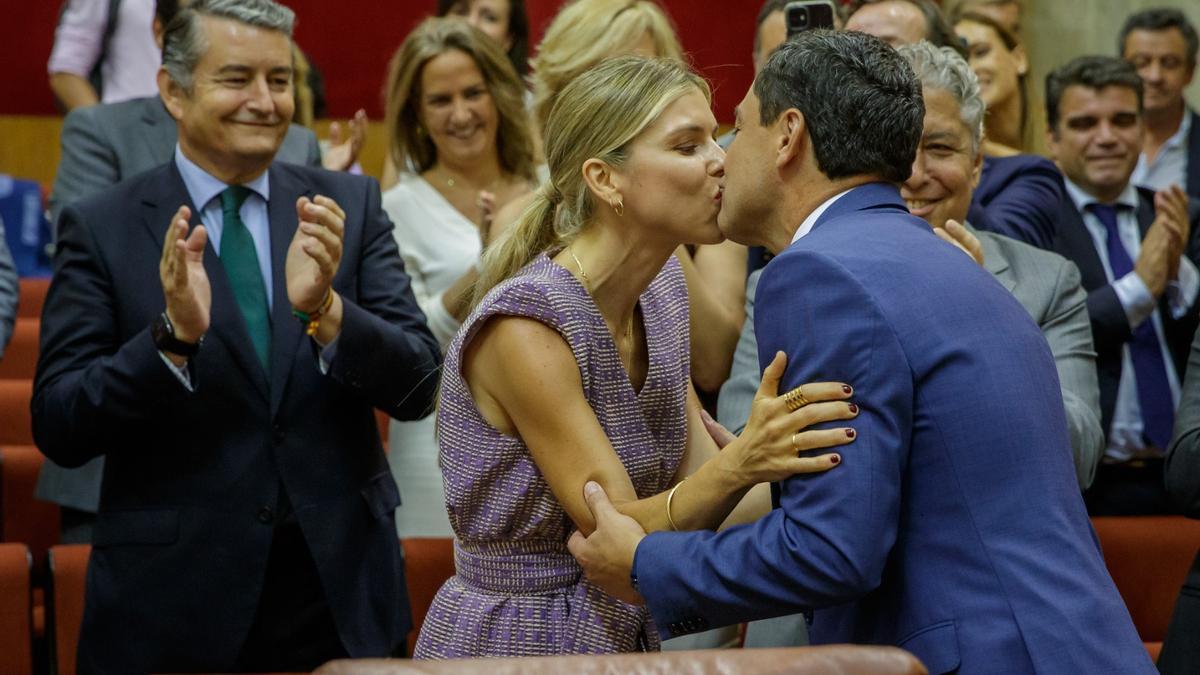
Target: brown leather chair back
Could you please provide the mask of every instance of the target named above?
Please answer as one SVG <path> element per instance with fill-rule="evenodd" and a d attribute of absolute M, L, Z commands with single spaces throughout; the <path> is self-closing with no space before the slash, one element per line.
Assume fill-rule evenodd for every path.
<path fill-rule="evenodd" d="M 49 548 L 58 542 L 60 527 L 60 509 L 58 505 L 36 499 L 34 493 L 38 476 L 45 459 L 34 445 L 8 445 L 0 447 L 0 541 L 11 542 L 21 542 L 29 546 L 34 558 L 34 571 L 39 584 L 44 573 L 46 555 Z"/>
<path fill-rule="evenodd" d="M 1200 545 L 1200 521 L 1179 516 L 1092 517 L 1092 522 L 1100 541 L 1106 565 L 1129 611 L 1134 624 L 1151 654 L 1156 655 L 1166 632 L 1181 587 Z"/>
<path fill-rule="evenodd" d="M 453 547 L 453 540 L 449 538 L 406 538 L 401 540 L 405 561 L 405 571 L 414 627 L 408 637 L 408 653 L 412 655 L 421 625 L 436 593 L 446 581 L 455 573 Z"/>
<path fill-rule="evenodd" d="M 34 376 L 39 352 L 39 341 L 40 319 L 21 317 L 16 320 L 11 340 L 5 350 L 3 356 L 0 360 L 0 379 L 32 380 Z"/>
<path fill-rule="evenodd" d="M 557 675 L 564 673 L 576 675 L 668 675 L 679 673 L 698 675 L 923 675 L 928 672 L 915 657 L 899 648 L 836 645 L 830 646 L 777 649 L 723 649 L 656 653 L 435 661 L 373 660 L 341 660 L 331 662 L 314 671 L 316 675 Z"/>
<path fill-rule="evenodd" d="M 0 445 L 33 445 L 30 405 L 32 394 L 32 380 L 0 380 Z"/>
<path fill-rule="evenodd" d="M 15 675 L 33 675 L 32 655 L 33 628 L 32 624 L 31 559 L 28 547 L 19 543 L 2 543 L 0 547 L 0 672 Z"/>
<path fill-rule="evenodd" d="M 51 571 L 51 584 L 48 603 L 49 613 L 47 635 L 47 641 L 53 663 L 51 671 L 59 675 L 76 675 L 76 657 L 84 609 L 86 572 L 91 549 L 90 545 L 77 544 L 53 546 L 49 553 L 49 563 Z"/>

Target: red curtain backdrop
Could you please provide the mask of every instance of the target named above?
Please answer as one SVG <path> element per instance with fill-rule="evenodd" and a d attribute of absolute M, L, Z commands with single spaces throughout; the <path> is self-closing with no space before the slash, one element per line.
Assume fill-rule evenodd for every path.
<path fill-rule="evenodd" d="M 325 75 L 329 112 L 332 117 L 346 117 L 362 106 L 374 120 L 381 118 L 383 81 L 388 60 L 410 29 L 433 10 L 433 0 L 284 0 L 298 14 L 297 40 Z M 754 20 L 761 0 L 728 0 L 702 3 L 695 0 L 660 0 L 677 26 L 685 50 L 690 53 L 694 66 L 710 79 L 714 88 L 714 110 L 719 121 L 731 123 L 733 109 L 752 80 L 751 54 Z M 4 63 L 0 87 L 0 115 L 43 115 L 57 112 L 48 87 L 45 67 L 53 41 L 53 33 L 60 1 L 42 0 L 20 4 L 0 31 L 0 63 Z M 535 46 L 562 0 L 526 0 Z"/>

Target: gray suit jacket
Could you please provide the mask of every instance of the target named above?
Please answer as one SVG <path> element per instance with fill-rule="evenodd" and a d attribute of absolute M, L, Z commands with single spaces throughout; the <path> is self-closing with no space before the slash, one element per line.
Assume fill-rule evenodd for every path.
<path fill-rule="evenodd" d="M 158 97 L 148 97 L 110 104 L 104 104 L 74 109 L 66 116 L 61 134 L 62 153 L 49 202 L 52 223 L 56 221 L 63 207 L 82 198 L 96 194 L 132 176 L 164 164 L 172 158 L 177 139 L 177 125 Z M 277 155 L 277 161 L 320 167 L 320 152 L 315 135 L 310 130 L 292 124 Z"/>
<path fill-rule="evenodd" d="M 4 224 L 0 221 L 0 358 L 2 358 L 13 333 L 16 319 L 19 295 L 19 279 L 15 264 L 5 238 Z"/>
<path fill-rule="evenodd" d="M 62 209 L 73 202 L 99 193 L 131 177 L 167 163 L 172 158 L 177 141 L 177 125 L 157 96 L 73 109 L 66 117 L 61 134 L 61 157 L 49 202 L 52 221 L 56 223 Z M 104 460 L 101 456 L 76 469 L 65 469 L 47 460 L 40 474 L 36 493 L 39 498 L 82 511 L 97 513 Z M 313 131 L 292 124 L 277 154 L 277 161 L 320 167 L 320 153 Z"/>
<path fill-rule="evenodd" d="M 1059 376 L 1079 485 L 1083 490 L 1091 484 L 1104 449 L 1104 438 L 1099 419 L 1099 395 L 1095 365 L 1095 355 L 1086 304 L 1087 296 L 1081 286 L 1079 273 L 1075 265 L 1059 255 L 1030 246 L 1004 236 L 972 229 L 983 246 L 986 269 L 1013 294 L 1042 330 L 1052 351 Z M 753 313 L 754 298 L 760 270 L 748 277 L 746 296 L 746 320 L 735 352 L 730 378 L 721 389 L 718 404 L 718 420 L 732 431 L 740 432 L 745 425 L 760 379 Z"/>

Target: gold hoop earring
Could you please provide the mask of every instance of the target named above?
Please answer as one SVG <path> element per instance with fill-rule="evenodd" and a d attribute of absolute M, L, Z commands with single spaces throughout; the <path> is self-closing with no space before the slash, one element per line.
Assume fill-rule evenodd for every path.
<path fill-rule="evenodd" d="M 623 200 L 619 197 L 612 202 L 610 202 L 610 205 L 618 217 L 623 216 L 624 210 Z"/>

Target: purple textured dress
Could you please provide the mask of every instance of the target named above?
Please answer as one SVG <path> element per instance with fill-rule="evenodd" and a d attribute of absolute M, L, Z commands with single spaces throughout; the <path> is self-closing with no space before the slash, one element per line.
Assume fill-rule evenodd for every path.
<path fill-rule="evenodd" d="M 588 582 L 565 546 L 573 526 L 520 439 L 499 433 L 480 416 L 460 369 L 463 350 L 486 320 L 498 314 L 531 317 L 559 331 L 569 345 L 578 364 L 587 399 L 629 475 L 640 499 L 667 489 L 681 461 L 686 440 L 686 403 L 689 369 L 687 289 L 678 263 L 673 257 L 640 297 L 648 354 L 647 376 L 641 392 L 634 391 L 603 318 L 589 294 L 573 275 L 543 254 L 488 294 L 464 324 L 446 353 L 438 416 L 440 458 L 449 517 L 455 533 L 456 574 L 439 590 L 423 623 L 414 658 L 447 658 L 653 651 L 660 645 L 647 610 L 615 599 Z"/>

